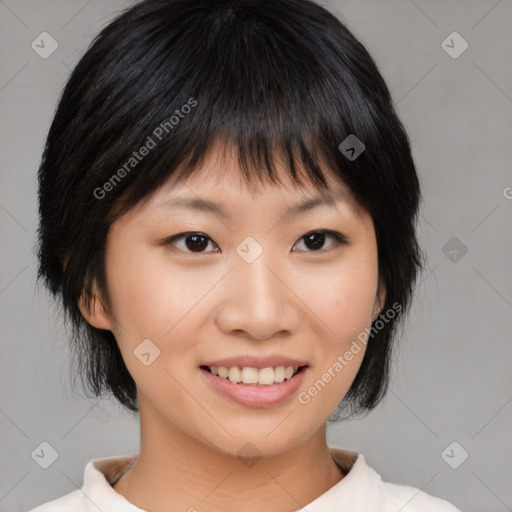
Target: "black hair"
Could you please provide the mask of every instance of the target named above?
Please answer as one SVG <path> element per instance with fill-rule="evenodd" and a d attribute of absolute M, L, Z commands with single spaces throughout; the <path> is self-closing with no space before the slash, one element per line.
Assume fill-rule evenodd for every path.
<path fill-rule="evenodd" d="M 185 179 L 195 171 L 218 138 L 236 147 L 241 172 L 247 184 L 276 181 L 274 162 L 282 155 L 288 175 L 302 185 L 298 163 L 316 188 L 327 187 L 320 160 L 347 186 L 373 219 L 378 247 L 378 271 L 387 293 L 382 312 L 401 306 L 397 314 L 372 331 L 362 364 L 339 408 L 350 407 L 353 412 L 373 409 L 386 393 L 395 331 L 409 305 L 422 258 L 415 229 L 421 195 L 407 134 L 396 112 L 387 86 L 370 54 L 341 21 L 322 6 L 310 0 L 145 0 L 122 12 L 98 34 L 72 72 L 62 92 L 45 144 L 39 171 L 38 281 L 42 279 L 54 298 L 58 297 L 72 328 L 72 345 L 83 381 L 96 397 L 110 392 L 128 410 L 138 412 L 136 385 L 125 365 L 113 333 L 89 325 L 76 302 L 82 295 L 90 308 L 95 282 L 108 310 L 108 292 L 105 279 L 105 246 L 110 224 L 176 174 Z M 351 135 L 361 141 L 365 150 L 356 157 L 342 144 Z"/>

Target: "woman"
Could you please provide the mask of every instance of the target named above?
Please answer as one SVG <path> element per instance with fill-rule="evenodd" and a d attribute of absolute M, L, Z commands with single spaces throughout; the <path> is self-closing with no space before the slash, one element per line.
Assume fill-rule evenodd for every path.
<path fill-rule="evenodd" d="M 369 53 L 339 20 L 311 0 L 146 0 L 128 9 L 102 31 L 75 68 L 63 92 L 49 134 L 39 173 L 40 223 L 39 276 L 61 302 L 73 328 L 73 347 L 92 394 L 110 393 L 128 409 L 140 413 L 140 453 L 91 460 L 85 467 L 83 488 L 35 508 L 33 512 L 103 510 L 274 511 L 458 511 L 452 504 L 409 486 L 385 483 L 359 453 L 326 444 L 326 421 L 374 409 L 385 394 L 396 328 L 408 307 L 422 259 L 415 232 L 420 191 L 408 137 L 393 108 L 388 89 Z"/>

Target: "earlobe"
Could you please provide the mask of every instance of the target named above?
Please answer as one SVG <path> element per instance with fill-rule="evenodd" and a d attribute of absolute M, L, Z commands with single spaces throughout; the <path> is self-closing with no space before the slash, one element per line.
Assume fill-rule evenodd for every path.
<path fill-rule="evenodd" d="M 378 295 L 375 300 L 374 305 L 372 316 L 372 322 L 376 320 L 380 313 L 382 309 L 379 299 Z"/>
<path fill-rule="evenodd" d="M 381 312 L 385 303 L 386 293 L 385 287 L 381 280 L 379 284 L 375 299 L 373 313 L 372 317 L 372 321 L 375 321 Z"/>
<path fill-rule="evenodd" d="M 95 282 L 93 288 L 93 296 L 91 297 L 84 292 L 79 298 L 77 302 L 80 310 L 83 316 L 88 323 L 94 327 L 105 330 L 111 330 L 111 326 L 110 317 L 106 310 L 99 294 Z"/>

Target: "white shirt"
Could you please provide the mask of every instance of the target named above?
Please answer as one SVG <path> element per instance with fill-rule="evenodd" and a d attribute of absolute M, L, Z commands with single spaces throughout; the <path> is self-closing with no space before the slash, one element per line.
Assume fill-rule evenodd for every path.
<path fill-rule="evenodd" d="M 447 501 L 430 495 L 414 487 L 384 482 L 379 474 L 368 465 L 361 453 L 330 446 L 331 455 L 345 475 L 343 479 L 298 512 L 333 512 L 337 511 L 368 512 L 462 512 Z M 146 512 L 132 504 L 111 487 L 135 461 L 138 453 L 91 460 L 86 464 L 82 487 L 60 497 L 33 508 L 30 512 L 107 512 Z"/>

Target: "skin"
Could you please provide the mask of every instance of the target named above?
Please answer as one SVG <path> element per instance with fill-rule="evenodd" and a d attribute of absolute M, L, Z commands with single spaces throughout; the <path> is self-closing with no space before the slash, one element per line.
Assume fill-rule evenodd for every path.
<path fill-rule="evenodd" d="M 266 184 L 257 190 L 250 189 L 242 180 L 234 155 L 215 148 L 200 170 L 185 182 L 172 179 L 110 226 L 106 252 L 106 270 L 109 304 L 96 300 L 92 312 L 79 303 L 85 318 L 94 326 L 114 332 L 126 365 L 137 384 L 141 430 L 139 459 L 112 487 L 129 501 L 144 510 L 235 511 L 269 510 L 287 512 L 301 509 L 345 477 L 331 457 L 326 440 L 326 420 L 346 394 L 360 366 L 365 347 L 307 404 L 300 403 L 297 396 L 315 383 L 380 312 L 385 297 L 379 282 L 376 238 L 371 217 L 355 202 L 347 187 L 328 174 L 330 190 L 340 190 L 346 197 L 333 208 L 322 206 L 293 217 L 284 214 L 299 200 L 320 194 L 311 183 L 302 190 L 288 178 L 283 167 L 277 164 L 282 185 Z M 212 388 L 198 367 L 209 360 L 245 354 L 262 356 L 279 354 L 308 361 L 309 367 L 300 388 L 284 402 L 272 407 L 248 407 L 235 403 Z M 159 204 L 171 198 L 196 196 L 221 201 L 232 217 L 230 221 L 212 213 L 159 208 Z M 236 253 L 236 247 L 250 235 L 263 247 L 263 253 L 250 265 Z M 328 235 L 318 249 L 302 237 L 321 228 L 340 232 L 350 240 L 341 245 Z M 150 338 L 161 354 L 146 367 L 133 353 L 142 340 Z M 166 245 L 162 241 L 187 230 L 208 235 L 201 249 L 194 250 L 193 241 L 184 237 Z M 261 458 L 253 465 L 244 464 L 237 454 L 248 442 L 257 447 Z"/>

